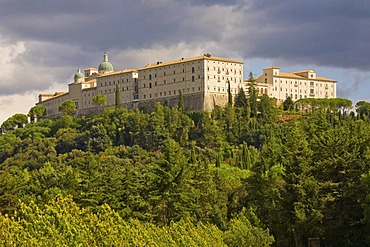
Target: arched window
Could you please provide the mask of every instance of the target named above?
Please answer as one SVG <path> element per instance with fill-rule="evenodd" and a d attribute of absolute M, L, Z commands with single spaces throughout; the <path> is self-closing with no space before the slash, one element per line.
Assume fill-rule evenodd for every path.
<path fill-rule="evenodd" d="M 152 83 L 150 81 L 149 85 L 149 88 L 152 88 Z"/>
<path fill-rule="evenodd" d="M 153 75 L 149 74 L 149 80 L 152 80 L 152 76 Z"/>
<path fill-rule="evenodd" d="M 192 73 L 196 72 L 195 71 L 194 67 L 192 67 Z"/>

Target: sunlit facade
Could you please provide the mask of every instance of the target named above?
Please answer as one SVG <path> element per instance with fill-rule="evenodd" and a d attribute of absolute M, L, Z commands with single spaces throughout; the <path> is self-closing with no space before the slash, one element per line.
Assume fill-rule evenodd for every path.
<path fill-rule="evenodd" d="M 277 103 L 280 103 L 290 97 L 294 101 L 305 98 L 336 98 L 336 81 L 331 79 L 317 76 L 316 72 L 313 70 L 305 70 L 287 73 L 285 72 L 280 72 L 280 68 L 276 67 L 271 67 L 263 69 L 263 74 L 257 78 L 257 90 L 260 95 L 267 94 L 271 98 L 275 98 Z"/>
<path fill-rule="evenodd" d="M 184 100 L 185 110 L 190 111 L 212 111 L 216 106 L 223 107 L 228 103 L 228 86 L 234 97 L 242 87 L 248 91 L 248 81 L 243 79 L 243 62 L 226 58 L 215 57 L 209 54 L 191 58 L 182 58 L 178 60 L 167 62 L 158 61 L 137 69 L 127 69 L 114 71 L 113 66 L 108 60 L 108 56 L 105 52 L 103 60 L 97 68 L 86 68 L 83 73 L 78 69 L 73 82 L 68 85 L 68 92 L 58 92 L 51 94 L 40 94 L 38 104 L 45 106 L 46 110 L 46 117 L 51 118 L 61 115 L 58 109 L 65 100 L 70 100 L 75 103 L 78 115 L 84 115 L 101 111 L 105 107 L 115 106 L 116 100 L 116 95 L 119 95 L 121 107 L 133 109 L 151 109 L 156 101 L 166 105 L 173 106 L 178 105 L 181 93 Z M 282 73 L 278 67 L 270 67 L 263 70 L 263 74 L 256 79 L 256 85 L 259 95 L 265 94 L 275 99 L 277 105 L 289 97 L 294 101 L 305 98 L 336 98 L 336 81 L 331 79 L 317 76 L 315 70 L 306 70 L 288 73 Z M 107 100 L 107 104 L 103 106 L 94 104 L 93 99 L 98 94 L 104 95 Z M 118 88 L 119 93 L 115 94 Z"/>
<path fill-rule="evenodd" d="M 72 83 L 68 84 L 68 92 L 59 92 L 52 94 L 40 94 L 38 103 L 46 107 L 46 117 L 53 117 L 61 115 L 57 108 L 66 100 L 72 100 L 76 104 L 78 116 L 91 113 L 101 110 L 102 107 L 94 104 L 93 101 L 94 96 L 101 94 L 105 96 L 107 100 L 105 107 L 115 106 L 116 89 L 118 88 L 119 92 L 121 107 L 134 109 L 139 108 L 151 108 L 156 101 L 171 106 L 177 105 L 180 98 L 180 91 L 184 99 L 185 110 L 192 111 L 211 111 L 217 106 L 223 107 L 227 102 L 228 88 L 230 84 L 232 94 L 236 96 L 243 82 L 243 62 L 225 58 L 214 57 L 209 54 L 191 58 L 183 58 L 169 62 L 158 62 L 150 64 L 138 69 L 129 69 L 114 71 L 113 66 L 108 59 L 108 55 L 104 53 L 104 59 L 97 69 L 93 68 L 85 69 L 83 74 L 79 69 L 77 72 Z"/>

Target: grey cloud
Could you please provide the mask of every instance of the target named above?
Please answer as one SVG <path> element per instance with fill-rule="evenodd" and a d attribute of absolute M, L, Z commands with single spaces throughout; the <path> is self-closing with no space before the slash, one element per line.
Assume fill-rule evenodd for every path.
<path fill-rule="evenodd" d="M 228 6 L 237 4 L 243 2 L 239 0 L 191 0 L 187 2 L 189 2 L 194 5 L 203 5 L 207 6 L 218 5 L 223 5 Z M 184 2 L 184 0 L 177 0 L 180 2 Z"/>
<path fill-rule="evenodd" d="M 370 54 L 370 50 L 364 45 L 370 37 L 370 17 L 368 13 L 370 12 L 370 5 L 365 1 L 339 1 L 331 0 L 321 1 L 317 0 L 309 1 L 271 1 L 264 0 L 260 1 L 256 1 L 244 11 L 251 13 L 254 19 L 255 31 L 250 42 L 254 43 L 255 47 L 244 51 L 246 56 L 269 58 L 283 57 L 295 63 L 314 63 L 318 65 L 341 67 L 342 68 L 356 68 L 364 70 L 368 69 L 370 64 L 368 58 Z"/>
<path fill-rule="evenodd" d="M 92 49 L 122 48 L 129 46 L 149 46 L 151 42 L 159 40 L 176 33 L 176 25 L 182 21 L 183 17 L 176 7 L 179 3 L 173 3 L 166 5 L 166 3 L 157 3 L 141 1 L 98 1 L 94 0 L 90 1 L 75 1 L 71 2 L 61 1 L 41 1 L 31 2 L 24 0 L 20 1 L 6 2 L 0 11 L 0 18 L 1 22 L 8 35 L 16 39 L 29 39 L 41 41 L 48 41 L 80 46 L 81 48 Z"/>
<path fill-rule="evenodd" d="M 77 0 L 73 1 L 47 0 L 30 1 L 26 0 L 2 0 L 0 12 L 0 36 L 6 36 L 9 42 L 24 41 L 27 49 L 25 53 L 18 56 L 12 63 L 20 63 L 26 71 L 21 75 L 15 74 L 13 81 L 27 80 L 27 84 L 20 86 L 14 83 L 4 83 L 0 81 L 0 94 L 11 93 L 33 89 L 46 89 L 51 81 L 63 83 L 68 82 L 77 67 L 96 66 L 100 63 L 104 51 L 150 50 L 157 45 L 169 47 L 174 44 L 184 43 L 198 51 L 204 49 L 204 53 L 211 52 L 221 56 L 239 54 L 245 58 L 262 58 L 283 60 L 288 64 L 312 64 L 343 68 L 355 68 L 368 71 L 370 66 L 368 43 L 370 36 L 370 5 L 365 1 L 356 0 L 352 1 L 322 0 L 303 1 L 299 0 L 233 0 L 229 1 L 215 0 L 157 0 L 117 1 Z M 110 58 L 117 69 L 130 63 L 124 60 L 122 66 L 119 58 L 110 53 Z M 149 56 L 146 60 L 161 59 L 150 57 L 152 53 L 141 52 L 140 56 Z M 179 54 L 172 54 L 176 59 Z"/>

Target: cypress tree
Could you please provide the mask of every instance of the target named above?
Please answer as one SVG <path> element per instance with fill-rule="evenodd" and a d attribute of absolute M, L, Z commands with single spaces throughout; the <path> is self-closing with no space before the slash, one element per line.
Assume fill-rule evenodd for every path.
<path fill-rule="evenodd" d="M 256 117 L 257 115 L 257 100 L 258 94 L 256 88 L 256 80 L 253 76 L 253 74 L 254 73 L 250 72 L 248 82 L 249 86 L 248 90 L 249 100 L 251 111 L 251 117 Z"/>
<path fill-rule="evenodd" d="M 180 112 L 183 112 L 185 108 L 184 105 L 184 99 L 182 93 L 181 89 L 180 91 L 179 89 L 179 99 L 178 108 Z"/>
<path fill-rule="evenodd" d="M 232 101 L 233 103 L 231 89 L 231 84 L 228 80 L 228 105 L 231 106 L 232 106 Z"/>
<path fill-rule="evenodd" d="M 115 105 L 116 109 L 119 109 L 121 104 L 120 101 L 120 95 L 119 86 L 120 85 L 116 84 L 115 95 Z"/>

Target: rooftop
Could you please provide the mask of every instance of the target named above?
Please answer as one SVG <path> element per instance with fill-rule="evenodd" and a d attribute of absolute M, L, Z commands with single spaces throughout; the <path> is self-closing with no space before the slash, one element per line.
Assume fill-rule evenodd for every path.
<path fill-rule="evenodd" d="M 177 64 L 186 62 L 190 62 L 200 60 L 210 60 L 224 62 L 232 63 L 236 63 L 243 64 L 243 62 L 231 59 L 212 56 L 209 54 L 204 54 L 203 56 L 199 56 L 191 58 L 182 58 L 179 60 L 177 60 L 169 62 L 158 62 L 153 64 L 149 64 L 138 70 L 142 70 L 152 68 Z"/>

